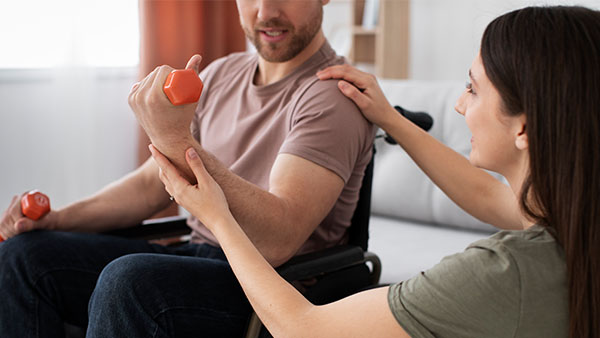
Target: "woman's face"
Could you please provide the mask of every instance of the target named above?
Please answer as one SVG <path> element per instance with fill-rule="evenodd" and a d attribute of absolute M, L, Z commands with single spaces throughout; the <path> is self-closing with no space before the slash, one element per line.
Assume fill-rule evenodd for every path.
<path fill-rule="evenodd" d="M 468 160 L 475 166 L 490 170 L 506 175 L 511 173 L 519 163 L 522 158 L 523 150 L 517 139 L 525 133 L 525 125 L 524 114 L 515 117 L 509 116 L 502 111 L 502 102 L 499 94 L 486 75 L 480 56 L 478 55 L 473 62 L 469 74 L 469 81 L 464 92 L 459 98 L 455 107 L 456 111 L 465 116 L 466 123 L 472 134 L 471 143 L 472 150 Z"/>

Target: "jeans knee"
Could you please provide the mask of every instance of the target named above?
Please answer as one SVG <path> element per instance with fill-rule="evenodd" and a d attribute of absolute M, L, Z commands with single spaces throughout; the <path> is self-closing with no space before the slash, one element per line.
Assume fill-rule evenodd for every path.
<path fill-rule="evenodd" d="M 26 269 L 33 273 L 46 263 L 51 263 L 51 251 L 48 237 L 52 237 L 51 232 L 39 231 L 20 234 L 0 243 L 0 274 L 8 274 L 17 270 Z"/>
<path fill-rule="evenodd" d="M 114 301 L 131 301 L 131 297 L 135 297 L 138 291 L 148 289 L 144 286 L 152 281 L 148 279 L 147 273 L 148 271 L 145 267 L 145 257 L 148 254 L 131 254 L 116 259 L 107 265 L 102 271 L 98 279 L 93 295 L 96 299 L 101 298 L 105 301 L 111 299 Z"/>

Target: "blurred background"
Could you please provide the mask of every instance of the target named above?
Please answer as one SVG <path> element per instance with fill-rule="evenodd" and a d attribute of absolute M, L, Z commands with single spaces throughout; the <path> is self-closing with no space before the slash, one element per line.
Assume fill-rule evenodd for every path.
<path fill-rule="evenodd" d="M 127 94 L 133 84 L 160 63 L 182 68 L 193 53 L 201 53 L 206 62 L 232 52 L 244 50 L 248 47 L 239 26 L 234 0 L 4 0 L 0 5 L 0 209 L 4 211 L 13 195 L 35 188 L 48 194 L 55 209 L 88 195 L 137 167 L 148 155 L 145 140 L 127 104 Z M 466 80 L 468 69 L 477 52 L 482 32 L 491 20 L 502 13 L 528 5 L 583 5 L 600 10 L 600 0 L 557 1 L 500 0 L 332 0 L 324 9 L 323 28 L 328 39 L 337 52 L 380 76 L 425 81 L 446 81 Z M 388 70 L 384 62 L 401 68 Z"/>

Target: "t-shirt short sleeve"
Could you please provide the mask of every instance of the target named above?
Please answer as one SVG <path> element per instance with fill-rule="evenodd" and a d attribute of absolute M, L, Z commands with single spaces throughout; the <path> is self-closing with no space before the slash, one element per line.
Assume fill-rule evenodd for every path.
<path fill-rule="evenodd" d="M 296 155 L 311 161 L 334 172 L 347 183 L 358 161 L 371 159 L 368 156 L 374 134 L 374 127 L 362 115 L 355 104 L 341 93 L 337 87 L 337 81 L 316 81 L 308 88 L 297 102 L 291 121 L 290 131 L 281 147 L 279 152 Z"/>
<path fill-rule="evenodd" d="M 520 302 L 519 293 L 519 273 L 517 265 L 508 251 L 499 244 L 489 239 L 485 239 L 474 243 L 461 253 L 446 257 L 439 264 L 409 280 L 389 287 L 388 302 L 395 317 L 404 330 L 413 337 L 512 337 L 516 329 L 515 325 L 518 321 Z"/>

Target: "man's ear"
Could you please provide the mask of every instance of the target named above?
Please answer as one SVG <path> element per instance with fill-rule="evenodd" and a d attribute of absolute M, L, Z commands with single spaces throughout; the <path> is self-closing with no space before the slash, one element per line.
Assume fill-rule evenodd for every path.
<path fill-rule="evenodd" d="M 520 127 L 519 131 L 516 135 L 515 142 L 515 146 L 520 150 L 524 150 L 528 149 L 528 139 L 525 114 L 523 114 L 518 118 Z"/>

